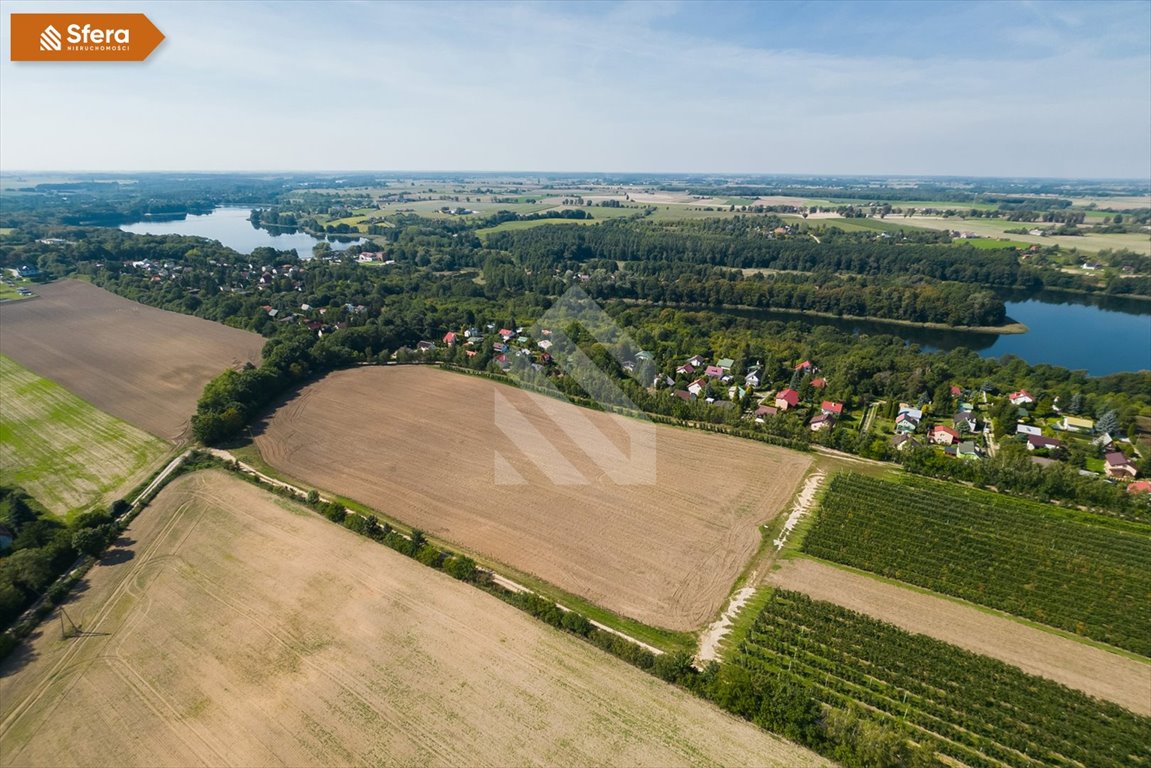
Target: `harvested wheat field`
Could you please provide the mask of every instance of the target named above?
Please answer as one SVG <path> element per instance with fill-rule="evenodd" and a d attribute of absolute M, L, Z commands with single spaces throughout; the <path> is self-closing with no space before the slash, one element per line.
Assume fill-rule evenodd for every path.
<path fill-rule="evenodd" d="M 804 454 L 725 436 L 663 426 L 584 409 L 487 380 L 422 365 L 340 371 L 306 388 L 274 414 L 256 441 L 265 460 L 277 469 L 308 484 L 342 494 L 458 546 L 496 560 L 633 619 L 677 631 L 701 628 L 718 612 L 735 579 L 761 542 L 757 526 L 775 517 L 794 493 L 811 459 Z"/>
<path fill-rule="evenodd" d="M 0 671 L 0 763 L 6 766 L 389 765 L 815 765 L 821 759 L 729 715 L 491 597 L 222 472 L 210 470 L 176 479 L 128 529 L 129 549 L 114 551 L 88 577 L 89 587 L 66 607 L 85 635 L 61 641 L 55 621 L 46 622 L 29 649 L 19 649 Z"/>
<path fill-rule="evenodd" d="M 1045 677 L 1098 698 L 1113 702 L 1142 715 L 1151 715 L 1151 665 L 1036 628 L 962 603 L 913 590 L 815 560 L 798 558 L 785 561 L 766 579 L 771 585 L 805 593 L 815 599 L 831 602 L 895 625 L 907 631 L 925 635 L 1016 666 L 1028 673 Z"/>
<path fill-rule="evenodd" d="M 184 431 L 206 382 L 228 367 L 258 361 L 265 340 L 259 335 L 190 316 L 161 310 L 123 298 L 87 283 L 68 280 L 37 287 L 41 298 L 0 305 L 0 352 L 45 378 L 55 382 L 102 410 L 165 440 L 176 441 Z"/>

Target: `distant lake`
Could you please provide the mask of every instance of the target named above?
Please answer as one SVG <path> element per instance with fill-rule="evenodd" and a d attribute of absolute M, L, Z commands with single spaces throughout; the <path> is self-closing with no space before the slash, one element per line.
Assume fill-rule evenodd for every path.
<path fill-rule="evenodd" d="M 1004 335 L 921 328 L 871 321 L 857 321 L 802 317 L 804 322 L 830 325 L 854 333 L 895 335 L 928 351 L 968 347 L 987 359 L 1011 354 L 1033 364 L 1045 363 L 1075 370 L 1085 370 L 1092 376 L 1151 369 L 1151 302 L 1113 297 L 1096 297 L 1047 291 L 1028 294 L 1002 294 L 1009 317 L 1028 326 L 1028 333 Z M 793 323 L 803 316 L 789 313 L 753 310 L 726 310 L 740 315 Z"/>
<path fill-rule="evenodd" d="M 301 259 L 312 259 L 313 248 L 321 239 L 305 233 L 262 229 L 254 227 L 248 219 L 251 209 L 242 207 L 221 207 L 206 215 L 189 215 L 181 220 L 144 221 L 121 226 L 122 231 L 138 234 L 163 235 L 171 234 L 197 236 L 219 241 L 223 245 L 248 255 L 257 247 L 269 247 L 279 250 L 295 250 Z M 332 237 L 327 239 L 334 250 L 342 250 L 353 244 L 359 244 L 363 242 L 360 238 Z"/>

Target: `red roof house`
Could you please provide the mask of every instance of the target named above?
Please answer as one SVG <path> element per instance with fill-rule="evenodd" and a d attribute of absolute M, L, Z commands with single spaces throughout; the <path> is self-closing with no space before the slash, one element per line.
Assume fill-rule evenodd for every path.
<path fill-rule="evenodd" d="M 795 407 L 799 404 L 799 393 L 793 389 L 787 388 L 777 393 L 775 397 L 775 406 L 783 411 Z"/>
<path fill-rule="evenodd" d="M 821 410 L 824 414 L 828 414 L 836 416 L 841 416 L 843 409 L 843 404 L 838 402 L 830 401 L 823 401 L 821 404 Z"/>
<path fill-rule="evenodd" d="M 960 436 L 957 431 L 949 427 L 942 425 L 933 426 L 929 433 L 929 437 L 934 443 L 942 445 L 951 445 L 960 441 Z"/>

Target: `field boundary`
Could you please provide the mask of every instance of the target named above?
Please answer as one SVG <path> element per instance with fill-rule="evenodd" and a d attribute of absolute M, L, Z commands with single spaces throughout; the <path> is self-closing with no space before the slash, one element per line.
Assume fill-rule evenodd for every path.
<path fill-rule="evenodd" d="M 207 449 L 211 455 L 222 461 L 229 470 L 245 476 L 261 484 L 285 490 L 298 500 L 305 501 L 309 498 L 309 492 L 296 485 L 269 476 L 246 463 L 242 462 L 225 449 Z M 504 575 L 489 567 L 476 566 L 494 583 L 510 592 L 531 595 L 542 600 L 546 600 L 563 613 L 581 615 L 574 609 L 568 607 Z M 595 628 L 616 636 L 656 656 L 664 655 L 665 651 L 597 620 L 588 618 L 587 621 Z M 343 505 L 338 499 L 325 497 L 316 492 L 318 502 L 341 504 L 346 514 L 364 517 L 363 513 Z M 413 528 L 406 533 L 396 530 L 397 535 L 411 541 Z M 445 549 L 441 544 L 437 544 L 441 549 Z"/>
<path fill-rule="evenodd" d="M 942 593 L 851 566 L 817 557 L 800 551 L 790 553 L 790 558 L 807 560 L 917 593 L 937 598 L 996 617 L 1010 620 L 1018 624 L 1091 647 L 1136 661 L 1151 666 L 1151 658 L 1083 636 L 1078 635 L 1047 624 L 1043 624 L 991 607 L 971 602 L 959 597 Z"/>

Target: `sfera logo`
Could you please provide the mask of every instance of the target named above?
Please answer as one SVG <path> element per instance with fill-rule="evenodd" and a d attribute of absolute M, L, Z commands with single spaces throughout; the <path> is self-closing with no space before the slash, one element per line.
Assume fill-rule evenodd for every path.
<path fill-rule="evenodd" d="M 11 61 L 143 61 L 164 40 L 164 36 L 144 14 L 11 14 Z"/>
<path fill-rule="evenodd" d="M 50 25 L 41 33 L 40 40 L 40 50 L 45 51 L 60 51 L 62 40 L 59 32 L 54 26 Z"/>

